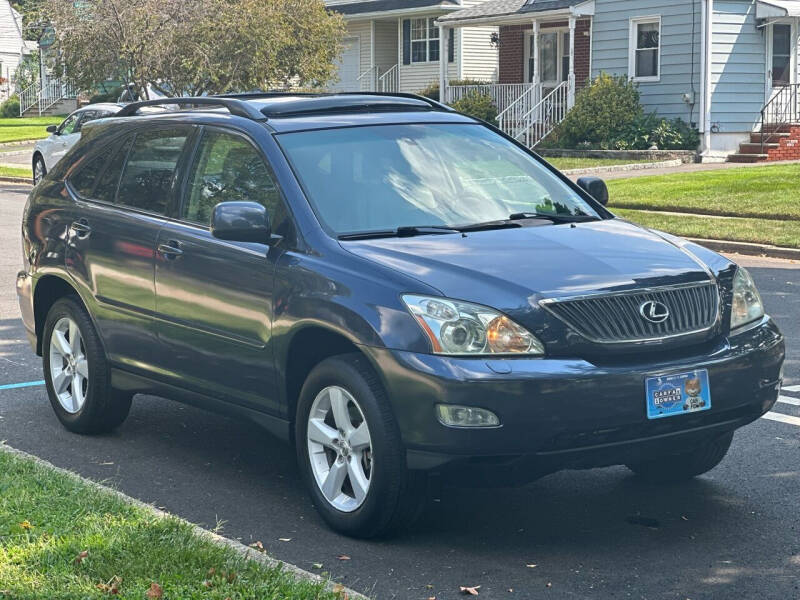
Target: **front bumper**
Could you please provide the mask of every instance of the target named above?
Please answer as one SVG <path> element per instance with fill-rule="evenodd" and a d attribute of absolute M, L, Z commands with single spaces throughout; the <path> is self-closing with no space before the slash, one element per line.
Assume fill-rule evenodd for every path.
<path fill-rule="evenodd" d="M 364 348 L 383 378 L 408 452 L 409 467 L 418 469 L 447 468 L 497 473 L 510 471 L 512 480 L 531 479 L 564 468 L 583 468 L 633 462 L 662 455 L 686 452 L 704 441 L 725 434 L 756 419 L 769 410 L 778 398 L 785 352 L 783 335 L 767 316 L 758 325 L 739 334 L 721 339 L 709 346 L 679 356 L 650 353 L 626 359 L 614 359 L 609 363 L 564 358 L 492 360 L 448 357 L 371 348 Z M 646 418 L 645 378 L 655 375 L 686 372 L 696 369 L 708 369 L 712 396 L 712 410 L 652 421 Z M 501 427 L 489 429 L 455 429 L 439 424 L 434 409 L 439 402 L 487 408 L 499 415 Z"/>

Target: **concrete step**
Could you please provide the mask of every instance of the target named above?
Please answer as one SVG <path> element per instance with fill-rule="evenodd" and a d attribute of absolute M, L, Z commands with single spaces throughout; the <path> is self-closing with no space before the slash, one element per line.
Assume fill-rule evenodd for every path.
<path fill-rule="evenodd" d="M 760 142 L 758 143 L 740 143 L 739 153 L 744 154 L 756 154 L 767 153 L 770 149 L 774 149 L 779 147 L 779 142 L 772 142 L 764 143 L 763 146 Z"/>
<path fill-rule="evenodd" d="M 750 133 L 750 143 L 760 143 L 763 137 L 767 142 L 772 142 L 779 143 L 781 139 L 789 138 L 791 134 L 787 132 L 788 133 L 775 132 L 773 133 L 767 132 L 763 133 Z"/>
<path fill-rule="evenodd" d="M 768 154 L 746 153 L 736 153 L 728 156 L 728 162 L 743 163 L 752 163 L 764 161 L 768 160 Z"/>
<path fill-rule="evenodd" d="M 789 133 L 792 128 L 796 128 L 800 127 L 800 123 L 790 122 L 792 123 L 788 123 L 772 124 L 768 123 L 763 125 L 762 130 L 763 132 L 774 133 Z"/>

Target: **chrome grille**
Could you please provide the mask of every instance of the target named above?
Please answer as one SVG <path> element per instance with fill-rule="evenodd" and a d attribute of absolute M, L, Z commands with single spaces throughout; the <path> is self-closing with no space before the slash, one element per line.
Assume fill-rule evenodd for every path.
<path fill-rule="evenodd" d="M 720 299 L 717 285 L 711 281 L 698 284 L 635 290 L 630 292 L 565 299 L 543 300 L 540 304 L 586 339 L 598 343 L 621 343 L 660 339 L 703 332 L 713 327 L 719 316 Z M 669 311 L 669 317 L 661 323 L 651 322 L 642 315 L 642 305 L 651 301 L 663 304 Z"/>

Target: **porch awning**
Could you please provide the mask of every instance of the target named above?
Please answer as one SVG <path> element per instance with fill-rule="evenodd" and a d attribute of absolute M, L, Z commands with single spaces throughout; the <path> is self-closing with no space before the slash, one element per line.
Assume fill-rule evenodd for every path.
<path fill-rule="evenodd" d="M 535 16 L 590 16 L 594 14 L 594 0 L 489 0 L 480 4 L 459 10 L 439 18 L 437 22 L 449 27 L 460 27 L 485 24 L 511 24 L 532 21 Z"/>
<path fill-rule="evenodd" d="M 758 0 L 756 7 L 756 19 L 770 19 L 788 17 L 800 17 L 800 0 Z"/>
<path fill-rule="evenodd" d="M 377 13 L 409 12 L 415 10 L 436 10 L 440 9 L 447 10 L 456 10 L 459 6 L 457 0 L 366 0 L 339 4 L 328 4 L 327 8 L 345 16 L 360 17 Z"/>

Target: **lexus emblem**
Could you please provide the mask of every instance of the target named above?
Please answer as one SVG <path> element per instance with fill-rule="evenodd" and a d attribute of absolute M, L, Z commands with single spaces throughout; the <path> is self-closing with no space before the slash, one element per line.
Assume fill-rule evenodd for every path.
<path fill-rule="evenodd" d="M 668 307 L 663 303 L 656 301 L 648 301 L 641 304 L 639 311 L 642 317 L 649 322 L 658 324 L 667 320 L 670 315 Z"/>

